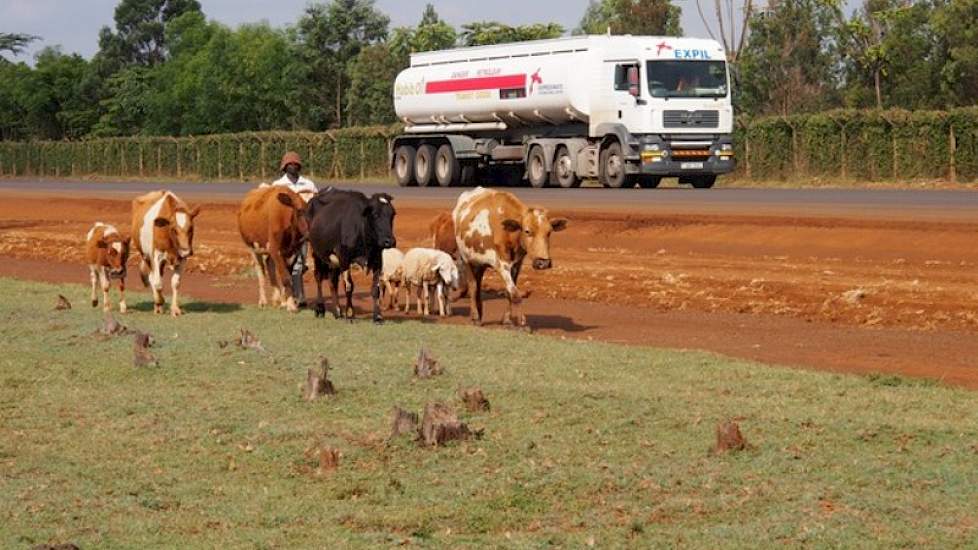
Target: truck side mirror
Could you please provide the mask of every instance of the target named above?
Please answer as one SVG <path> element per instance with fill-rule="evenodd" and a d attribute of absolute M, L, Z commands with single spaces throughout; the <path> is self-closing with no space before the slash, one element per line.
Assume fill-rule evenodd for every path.
<path fill-rule="evenodd" d="M 639 74 L 638 67 L 632 66 L 627 69 L 627 79 L 629 87 L 628 88 L 629 94 L 637 98 L 640 94 L 639 83 Z"/>

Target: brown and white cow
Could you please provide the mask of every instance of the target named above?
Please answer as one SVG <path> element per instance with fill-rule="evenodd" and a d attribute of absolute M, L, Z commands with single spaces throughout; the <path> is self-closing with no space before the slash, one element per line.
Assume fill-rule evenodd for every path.
<path fill-rule="evenodd" d="M 565 230 L 568 222 L 565 218 L 550 219 L 546 209 L 527 207 L 511 193 L 478 187 L 460 195 L 452 215 L 455 228 L 456 245 L 465 267 L 471 304 L 471 319 L 476 324 L 481 324 L 483 314 L 481 291 L 482 278 L 486 269 L 491 267 L 498 272 L 505 286 L 508 300 L 503 324 L 516 324 L 521 327 L 526 326 L 526 319 L 520 308 L 522 296 L 516 286 L 523 260 L 529 255 L 535 270 L 551 269 L 550 238 L 552 232 Z"/>
<path fill-rule="evenodd" d="M 431 247 L 438 250 L 444 251 L 454 258 L 458 267 L 460 279 L 458 284 L 460 291 L 453 299 L 464 298 L 468 293 L 466 273 L 461 261 L 455 237 L 455 226 L 451 212 L 442 212 L 429 224 L 429 236 L 431 240 Z"/>
<path fill-rule="evenodd" d="M 199 206 L 191 210 L 183 201 L 170 191 L 155 191 L 136 198 L 132 203 L 132 239 L 141 257 L 140 266 L 140 273 L 143 283 L 151 288 L 154 296 L 154 313 L 162 313 L 164 301 L 163 294 L 163 269 L 168 266 L 174 271 L 171 280 L 172 295 L 171 314 L 177 316 L 182 314 L 179 304 L 179 287 L 186 261 L 193 255 L 194 220 L 200 212 Z"/>
<path fill-rule="evenodd" d="M 103 307 L 104 311 L 110 311 L 109 290 L 112 279 L 117 279 L 119 283 L 119 309 L 120 313 L 126 313 L 125 288 L 126 269 L 129 253 L 129 237 L 121 234 L 114 226 L 100 222 L 96 222 L 86 235 L 85 255 L 90 271 L 92 307 L 97 307 L 99 303 L 96 287 L 101 286 Z"/>
<path fill-rule="evenodd" d="M 266 277 L 273 287 L 273 301 L 291 312 L 298 312 L 298 306 L 293 294 L 290 266 L 295 255 L 306 243 L 309 225 L 305 215 L 307 206 L 299 194 L 284 186 L 263 186 L 249 192 L 240 206 L 237 218 L 240 235 L 252 254 L 258 279 L 259 291 L 259 306 L 267 306 L 266 288 Z"/>

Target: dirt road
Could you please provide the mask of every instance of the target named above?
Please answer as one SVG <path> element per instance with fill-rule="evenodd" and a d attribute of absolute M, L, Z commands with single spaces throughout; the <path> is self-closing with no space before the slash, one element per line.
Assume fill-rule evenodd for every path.
<path fill-rule="evenodd" d="M 846 191 L 777 191 L 759 198 L 756 190 L 635 192 L 580 190 L 578 195 L 520 190 L 526 199 L 571 218 L 570 228 L 552 239 L 555 269 L 545 272 L 526 271 L 520 285 L 532 293 L 526 304 L 531 324 L 542 332 L 556 336 L 707 350 L 775 363 L 840 371 L 889 372 L 937 378 L 978 389 L 978 245 L 978 194 L 965 192 Z M 146 185 L 32 184 L 0 183 L 0 275 L 59 281 L 87 282 L 80 243 L 91 223 L 99 219 L 128 228 L 129 200 Z M 235 229 L 235 202 L 246 187 L 181 188 L 189 201 L 205 204 L 198 225 L 196 254 L 186 283 L 189 293 L 209 301 L 256 301 L 256 293 L 247 256 Z M 395 190 L 398 240 L 403 248 L 425 244 L 427 222 L 440 210 L 449 209 L 458 190 Z M 499 320 L 502 300 L 491 300 L 486 318 Z M 466 322 L 468 305 L 459 303 L 453 322 Z M 490 288 L 499 288 L 498 280 L 490 273 Z"/>

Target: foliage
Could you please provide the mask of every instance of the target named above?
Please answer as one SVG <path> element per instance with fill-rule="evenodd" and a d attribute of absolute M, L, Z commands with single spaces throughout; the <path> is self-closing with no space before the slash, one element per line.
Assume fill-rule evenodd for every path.
<path fill-rule="evenodd" d="M 391 90 L 392 83 L 400 71 L 404 68 L 404 64 L 399 57 L 392 52 L 388 44 L 382 43 L 367 46 L 360 52 L 351 65 L 350 76 L 351 81 L 348 98 L 347 115 L 350 124 L 364 126 L 388 123 L 396 118 L 394 111 L 393 98 Z"/>
<path fill-rule="evenodd" d="M 0 32 L 0 52 L 8 52 L 14 55 L 18 55 L 32 42 L 41 38 L 34 35 L 19 33 L 12 33 Z M 10 62 L 4 56 L 0 55 L 0 64 Z"/>
<path fill-rule="evenodd" d="M 69 540 L 83 548 L 215 547 L 370 548 L 406 545 L 437 548 L 484 547 L 642 548 L 686 545 L 699 548 L 800 546 L 965 547 L 973 543 L 978 476 L 974 467 L 978 409 L 972 392 L 892 377 L 858 377 L 766 366 L 705 353 L 622 346 L 410 321 L 374 326 L 290 315 L 281 310 L 185 300 L 187 314 L 179 320 L 154 315 L 146 292 L 131 293 L 124 325 L 154 334 L 159 368 L 133 368 L 131 336 L 102 341 L 92 336 L 102 311 L 79 307 L 67 312 L 49 311 L 59 292 L 77 304 L 87 302 L 83 285 L 50 285 L 2 279 L 0 283 L 0 397 L 4 413 L 0 426 L 1 492 L 17 497 L 0 499 L 0 546 L 11 549 Z M 463 421 L 485 433 L 482 439 L 435 449 L 420 448 L 406 437 L 386 442 L 392 406 L 418 411 L 430 400 L 456 403 L 457 388 L 479 384 L 493 405 L 491 413 L 459 413 Z M 323 354 L 329 358 L 337 396 L 311 404 L 299 399 L 298 385 Z M 740 453 L 710 456 L 716 423 L 735 416 L 752 448 Z M 424 383 L 412 383 L 410 367 L 421 342 L 446 365 L 447 374 Z M 320 442 L 341 450 L 339 469 L 327 476 L 316 476 L 316 459 L 304 452 Z M 243 326 L 257 333 L 269 353 L 219 348 L 217 340 L 234 337 Z"/>
<path fill-rule="evenodd" d="M 591 0 L 576 32 L 583 34 L 605 34 L 610 29 L 611 34 L 682 36 L 683 32 L 680 24 L 681 8 L 668 0 Z"/>
<path fill-rule="evenodd" d="M 556 38 L 564 34 L 564 28 L 556 23 L 511 26 L 494 21 L 482 21 L 462 25 L 462 31 L 459 38 L 463 46 L 474 46 L 487 45 L 552 38 Z"/>
<path fill-rule="evenodd" d="M 105 27 L 100 35 L 100 50 L 109 52 L 125 65 L 137 65 L 150 66 L 165 62 L 168 53 L 165 37 L 166 28 L 169 22 L 187 12 L 200 12 L 200 3 L 196 0 L 121 0 L 114 11 L 115 33 Z"/>

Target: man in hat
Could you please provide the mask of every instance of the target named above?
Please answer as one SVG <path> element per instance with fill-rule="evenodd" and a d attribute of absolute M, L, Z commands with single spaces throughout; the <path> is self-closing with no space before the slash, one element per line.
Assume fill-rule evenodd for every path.
<path fill-rule="evenodd" d="M 283 176 L 271 185 L 286 186 L 298 194 L 307 202 L 311 200 L 318 190 L 313 182 L 300 174 L 302 167 L 301 157 L 295 151 L 289 151 L 283 155 L 280 166 Z M 307 247 L 303 245 L 297 252 L 292 268 L 292 286 L 294 298 L 300 307 L 305 307 L 303 276 L 307 251 Z"/>

